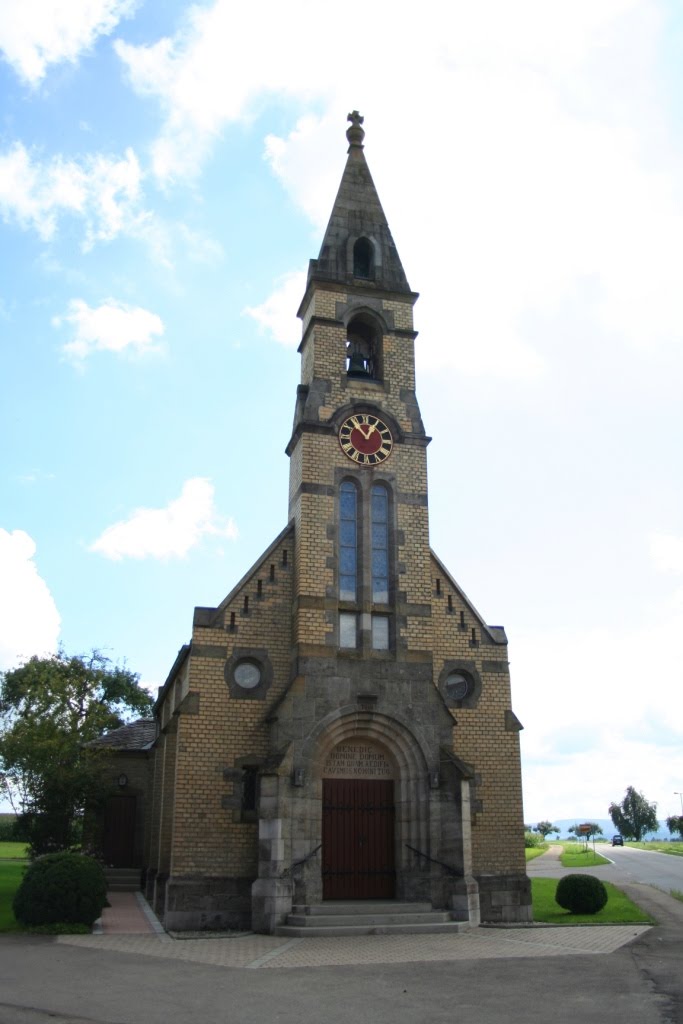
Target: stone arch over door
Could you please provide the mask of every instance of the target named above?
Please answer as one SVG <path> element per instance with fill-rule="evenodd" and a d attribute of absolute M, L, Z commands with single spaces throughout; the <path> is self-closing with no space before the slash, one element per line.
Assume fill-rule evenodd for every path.
<path fill-rule="evenodd" d="M 305 743 L 303 753 L 307 774 L 311 781 L 310 800 L 308 806 L 313 833 L 322 836 L 322 802 L 325 767 L 332 752 L 341 744 L 369 744 L 385 750 L 393 770 L 395 818 L 394 833 L 394 859 L 396 874 L 396 897 L 405 899 L 422 898 L 428 881 L 425 861 L 418 865 L 413 850 L 430 851 L 434 824 L 429 775 L 434 766 L 426 744 L 409 725 L 398 718 L 371 711 L 358 711 L 357 707 L 337 712 L 321 722 Z M 317 877 L 313 877 L 313 863 L 306 879 L 306 902 L 322 898 L 321 861 L 316 860 Z"/>

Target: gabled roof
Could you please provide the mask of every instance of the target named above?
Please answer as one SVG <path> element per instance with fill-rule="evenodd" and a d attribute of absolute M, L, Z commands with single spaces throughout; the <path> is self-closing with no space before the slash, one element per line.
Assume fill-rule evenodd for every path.
<path fill-rule="evenodd" d="M 346 132 L 349 143 L 348 158 L 318 258 L 310 261 L 308 280 L 317 279 L 332 280 L 344 283 L 355 279 L 349 269 L 349 246 L 360 237 L 369 238 L 375 250 L 374 271 L 368 286 L 387 291 L 412 294 L 363 152 L 364 131 L 361 126 L 363 118 L 355 111 L 347 116 L 352 125 Z"/>
<path fill-rule="evenodd" d="M 100 737 L 89 745 L 119 750 L 143 750 L 150 749 L 156 738 L 156 722 L 152 719 L 140 719 L 122 726 Z"/>

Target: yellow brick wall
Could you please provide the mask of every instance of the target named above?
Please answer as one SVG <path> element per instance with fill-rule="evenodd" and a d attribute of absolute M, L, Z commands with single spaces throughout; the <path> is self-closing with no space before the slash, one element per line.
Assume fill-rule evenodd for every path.
<path fill-rule="evenodd" d="M 263 757 L 268 753 L 268 728 L 264 721 L 267 707 L 282 693 L 289 679 L 293 546 L 291 532 L 257 567 L 219 614 L 217 622 L 210 628 L 194 626 L 189 662 L 189 705 L 170 708 L 169 713 L 177 725 L 177 749 L 175 753 L 175 792 L 171 866 L 173 875 L 254 876 L 257 871 L 256 823 L 234 821 L 234 808 L 222 806 L 222 797 L 232 797 L 235 783 L 224 778 L 224 770 L 234 768 L 236 759 L 244 756 Z M 242 699 L 231 696 L 225 677 L 225 664 L 235 648 L 266 648 L 273 670 L 273 680 L 264 700 Z M 173 703 L 178 693 L 173 684 L 167 690 L 167 701 Z M 248 614 L 244 613 L 244 595 L 250 597 Z M 169 834 L 165 830 L 161 846 L 166 850 Z M 213 656 L 201 656 L 201 649 L 211 648 Z M 230 630 L 231 613 L 235 614 L 235 630 Z M 261 597 L 258 597 L 258 580 L 262 580 Z M 282 562 L 285 549 L 288 553 L 286 567 Z M 215 656 L 219 647 L 225 657 Z M 276 578 L 271 581 L 271 564 Z"/>
<path fill-rule="evenodd" d="M 474 799 L 482 801 L 483 810 L 475 815 L 472 831 L 474 874 L 525 872 L 522 794 L 518 732 L 505 730 L 505 712 L 512 709 L 506 646 L 487 642 L 482 622 L 444 573 L 438 562 L 432 561 L 432 617 L 434 633 L 434 682 L 437 686 L 445 662 L 461 658 L 474 663 L 482 681 L 482 689 L 476 708 L 456 708 L 451 712 L 457 723 L 454 733 L 454 754 L 473 766 L 480 781 L 473 793 Z M 484 662 L 503 663 L 499 671 L 485 670 Z M 476 646 L 472 646 L 472 628 L 475 632 Z M 461 628 L 461 612 L 464 616 L 465 628 Z"/>

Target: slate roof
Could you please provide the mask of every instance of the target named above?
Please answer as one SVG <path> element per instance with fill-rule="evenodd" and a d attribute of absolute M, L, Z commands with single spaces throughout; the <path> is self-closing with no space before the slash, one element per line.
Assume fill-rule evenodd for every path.
<path fill-rule="evenodd" d="M 93 746 L 102 746 L 118 750 L 145 750 L 151 748 L 156 738 L 156 723 L 154 719 L 141 719 L 122 726 L 106 734 L 94 741 Z"/>

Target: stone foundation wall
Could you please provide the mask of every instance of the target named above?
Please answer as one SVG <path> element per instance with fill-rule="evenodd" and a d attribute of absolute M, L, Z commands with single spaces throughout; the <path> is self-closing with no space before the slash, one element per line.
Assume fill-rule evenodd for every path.
<path fill-rule="evenodd" d="M 531 903 L 531 885 L 527 875 L 477 875 L 479 890 L 481 919 L 482 923 L 531 923 L 533 919 Z"/>
<path fill-rule="evenodd" d="M 170 877 L 165 881 L 163 900 L 157 886 L 157 905 L 162 904 L 158 910 L 166 930 L 251 930 L 251 894 L 252 878 Z"/>

